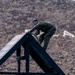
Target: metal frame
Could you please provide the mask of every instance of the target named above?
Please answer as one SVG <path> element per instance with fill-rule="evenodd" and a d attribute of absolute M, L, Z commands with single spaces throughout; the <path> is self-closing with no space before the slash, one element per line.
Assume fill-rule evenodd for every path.
<path fill-rule="evenodd" d="M 19 41 L 16 45 L 17 46 L 14 46 L 12 50 L 14 51 L 9 52 L 11 51 L 7 52 L 9 53 L 10 52 L 11 54 L 6 57 L 3 58 L 6 58 L 2 60 L 5 60 L 1 62 L 4 62 L 7 58 L 7 57 L 11 55 L 12 54 L 11 52 L 17 51 L 16 52 L 16 54 L 17 58 L 20 57 L 22 58 L 17 59 L 18 66 L 18 71 L 16 72 L 0 72 L 1 75 L 4 74 L 8 74 L 6 75 L 10 74 L 9 75 L 13 74 L 20 75 L 36 75 L 34 74 L 39 75 L 37 74 L 42 75 L 66 75 L 64 73 L 56 64 L 52 59 L 46 52 L 46 51 L 43 50 L 43 49 L 31 34 L 27 34 L 20 40 Z M 29 55 L 33 56 L 32 57 L 41 68 L 45 73 L 30 73 L 29 70 Z M 21 60 L 26 60 L 26 72 L 25 73 L 20 71 L 22 70 L 20 69 L 21 65 L 21 63 L 20 65 Z M 21 56 L 21 46 L 23 46 L 24 50 L 24 56 Z M 13 50 L 14 49 L 16 49 L 17 47 L 17 50 Z"/>
<path fill-rule="evenodd" d="M 18 74 L 21 74 L 21 71 L 20 66 L 21 68 L 20 61 L 22 60 L 26 60 L 26 74 L 29 74 L 29 46 L 28 41 L 27 39 L 23 45 L 24 49 L 24 56 L 21 56 L 21 46 L 17 49 L 16 54 L 17 52 L 17 57 L 21 57 L 18 61 L 17 59 L 18 65 Z M 23 72 L 23 74 L 24 74 L 24 73 Z"/>
<path fill-rule="evenodd" d="M 16 51 L 17 61 L 18 67 L 18 71 L 16 72 L 0 72 L 1 75 L 4 74 L 15 74 L 20 75 L 24 74 L 27 75 L 25 74 L 30 75 L 29 72 L 29 45 L 27 40 L 26 44 L 23 44 L 24 50 L 24 56 L 21 56 L 21 47 L 20 45 Z M 21 62 L 20 64 L 21 60 L 26 60 L 26 73 L 22 72 L 21 71 Z M 30 74 L 32 75 L 32 73 Z M 21 57 L 21 58 L 20 59 L 20 57 Z"/>

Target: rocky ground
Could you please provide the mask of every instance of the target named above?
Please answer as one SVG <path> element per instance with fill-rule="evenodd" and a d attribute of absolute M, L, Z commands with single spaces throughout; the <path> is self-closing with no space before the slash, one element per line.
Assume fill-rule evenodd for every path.
<path fill-rule="evenodd" d="M 60 67 L 64 72 L 67 75 L 75 75 L 75 46 L 74 48 L 75 42 L 75 38 L 67 37 L 63 37 L 62 34 L 63 36 L 63 31 L 66 30 L 70 32 L 75 35 L 75 30 L 74 32 L 75 26 L 75 2 L 71 0 L 0 0 L 0 49 L 2 49 L 14 36 L 25 32 L 23 31 L 26 29 L 28 29 L 32 27 L 32 23 L 31 21 L 35 18 L 36 18 L 40 21 L 45 21 L 50 22 L 56 26 L 57 30 L 55 34 L 59 34 L 59 36 L 57 37 L 52 37 L 49 43 L 47 50 L 47 52 Z M 0 67 L 0 72 L 7 71 L 17 71 L 17 66 L 16 55 L 15 53 L 1 66 Z M 43 72 L 33 60 L 30 56 L 30 72 Z M 25 61 L 23 62 L 22 60 L 21 64 L 22 68 L 21 70 L 24 72 L 25 70 L 24 65 L 25 67 Z"/>

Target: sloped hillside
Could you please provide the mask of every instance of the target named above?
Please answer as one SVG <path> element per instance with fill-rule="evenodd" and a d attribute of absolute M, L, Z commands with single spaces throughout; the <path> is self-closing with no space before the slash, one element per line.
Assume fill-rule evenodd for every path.
<path fill-rule="evenodd" d="M 7 44 L 7 42 L 11 40 L 15 35 L 23 33 L 25 29 L 27 29 L 31 28 L 33 24 L 32 25 L 32 21 L 35 17 L 36 18 L 40 21 L 46 21 L 51 23 L 55 25 L 57 29 L 56 33 L 54 34 L 59 34 L 59 36 L 57 37 L 52 37 L 49 43 L 49 45 L 47 51 L 49 54 L 61 68 L 65 73 L 67 75 L 75 75 L 75 56 L 74 51 L 75 53 L 75 46 L 74 48 L 75 42 L 75 38 L 67 37 L 63 37 L 62 34 L 63 36 L 63 31 L 66 30 L 74 34 L 75 36 L 75 30 L 74 32 L 75 26 L 75 2 L 71 0 L 0 0 L 0 49 Z M 17 61 L 14 59 L 15 55 L 15 53 L 8 59 L 10 60 L 5 63 L 0 67 L 0 71 L 14 71 L 18 69 L 14 67 L 17 66 L 15 62 Z M 37 72 L 37 71 L 42 72 L 36 64 L 35 66 L 35 62 L 31 59 L 30 71 Z M 13 65 L 12 67 L 10 66 Z M 24 66 L 23 64 L 22 66 Z"/>

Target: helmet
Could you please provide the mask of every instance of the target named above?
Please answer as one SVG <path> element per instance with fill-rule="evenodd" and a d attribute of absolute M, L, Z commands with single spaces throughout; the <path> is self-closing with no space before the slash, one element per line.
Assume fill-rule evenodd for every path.
<path fill-rule="evenodd" d="M 37 21 L 39 20 L 35 19 L 31 22 L 39 22 Z"/>

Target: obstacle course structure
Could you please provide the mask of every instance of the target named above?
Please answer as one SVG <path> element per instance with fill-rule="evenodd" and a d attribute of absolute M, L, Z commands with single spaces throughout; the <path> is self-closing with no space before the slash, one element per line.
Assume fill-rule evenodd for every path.
<path fill-rule="evenodd" d="M 23 34 L 15 36 L 4 48 L 3 47 L 1 51 L 0 49 L 0 65 L 2 65 L 12 54 L 16 51 L 17 58 L 18 58 L 20 59 L 17 59 L 18 63 L 18 71 L 16 72 L 0 72 L 0 74 L 10 74 L 25 75 L 39 75 L 37 74 L 42 75 L 66 75 L 64 73 L 53 60 L 46 52 L 35 39 L 31 34 L 27 33 L 28 34 Z M 40 67 L 44 72 L 45 73 L 30 73 L 29 70 L 29 54 Z M 22 60 L 26 60 L 26 72 L 24 73 L 23 74 L 20 70 L 20 61 Z M 24 56 L 21 56 L 21 46 L 23 46 L 24 50 Z M 20 58 L 18 57 L 22 57 Z"/>

